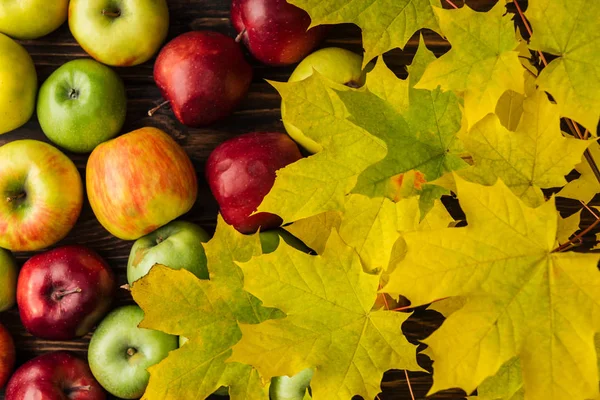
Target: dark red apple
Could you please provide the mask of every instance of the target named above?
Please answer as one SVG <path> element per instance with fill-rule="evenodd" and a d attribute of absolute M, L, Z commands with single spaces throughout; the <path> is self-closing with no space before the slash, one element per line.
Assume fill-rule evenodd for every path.
<path fill-rule="evenodd" d="M 48 353 L 33 359 L 21 366 L 14 374 L 8 384 L 6 394 L 6 400 L 23 400 L 27 399 L 36 400 L 106 400 L 106 394 L 93 376 L 87 363 L 69 353 L 61 351 Z"/>
<path fill-rule="evenodd" d="M 90 331 L 109 309 L 116 287 L 114 276 L 109 266 L 97 253 L 83 246 L 65 246 L 34 256 L 26 262 L 20 272 L 17 287 L 17 301 L 22 322 L 26 329 L 35 336 L 50 340 L 68 340 L 84 335 Z"/>
<path fill-rule="evenodd" d="M 245 96 L 252 80 L 252 68 L 245 59 L 240 46 L 234 39 L 216 32 L 206 31 L 195 31 L 180 35 L 167 44 L 159 54 L 154 67 L 154 79 L 164 98 L 169 101 L 175 115 L 183 124 L 194 127 L 208 125 L 230 114 Z"/>
<path fill-rule="evenodd" d="M 14 367 L 15 363 L 15 348 L 14 343 L 10 334 L 3 325 L 0 324 L 0 390 L 4 387 L 7 382 Z"/>
<path fill-rule="evenodd" d="M 226 141 L 217 147 L 208 158 L 206 169 L 206 176 L 212 192 L 220 206 L 221 213 L 225 221 L 242 233 L 254 233 L 260 228 L 265 230 L 279 226 L 282 222 L 281 218 L 273 214 L 267 213 L 260 213 L 251 216 L 274 184 L 277 170 L 302 158 L 298 146 L 286 134 L 261 132 L 245 134 Z"/>
<path fill-rule="evenodd" d="M 311 23 L 309 15 L 303 10 L 283 0 L 232 0 L 231 17 L 235 28 L 254 57 L 265 64 L 278 66 L 292 64 L 300 61 L 318 45 L 324 37 L 328 28 L 324 26 L 318 26 L 308 29 Z"/>

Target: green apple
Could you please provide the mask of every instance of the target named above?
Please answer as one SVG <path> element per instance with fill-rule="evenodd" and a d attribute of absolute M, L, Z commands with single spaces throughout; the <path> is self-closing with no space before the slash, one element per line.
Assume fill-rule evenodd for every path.
<path fill-rule="evenodd" d="M 110 68 L 91 59 L 80 59 L 68 62 L 56 70 L 42 85 L 38 96 L 37 109 L 37 114 L 39 122 L 43 131 L 52 142 L 70 151 L 80 153 L 89 153 L 99 144 L 115 137 L 121 129 L 125 121 L 127 100 L 123 83 L 117 74 Z"/>
<path fill-rule="evenodd" d="M 72 34 L 83 49 L 95 59 L 106 64 L 116 66 L 131 66 L 140 64 L 148 60 L 157 52 L 167 36 L 169 24 L 169 14 L 166 0 L 71 0 L 69 7 L 69 26 Z"/>
<path fill-rule="evenodd" d="M 320 74 L 333 81 L 340 84 L 355 88 L 363 86 L 366 79 L 366 73 L 372 68 L 372 64 L 363 70 L 362 65 L 363 59 L 360 55 L 344 49 L 332 47 L 318 50 L 305 58 L 294 70 L 288 81 L 293 82 L 301 81 L 311 76 L 314 70 L 318 71 Z M 285 122 L 285 108 L 283 102 L 281 108 L 284 125 L 288 133 L 298 144 L 311 153 L 316 153 L 322 150 L 322 146 L 310 138 L 304 135 L 301 130 L 289 123 Z"/>
<path fill-rule="evenodd" d="M 289 245 L 301 251 L 308 253 L 310 250 L 304 243 L 288 232 L 283 229 L 275 229 L 259 233 L 259 237 L 261 242 L 262 251 L 264 254 L 268 254 L 274 252 L 279 245 L 281 238 Z"/>
<path fill-rule="evenodd" d="M 314 373 L 313 369 L 308 368 L 303 370 L 291 377 L 284 376 L 280 377 L 275 377 L 271 380 L 270 395 L 271 400 L 304 400 L 306 392 Z"/>
<path fill-rule="evenodd" d="M 96 379 L 108 392 L 117 397 L 125 399 L 136 399 L 142 396 L 148 384 L 150 376 L 147 369 L 167 357 L 169 352 L 176 349 L 178 345 L 177 337 L 161 332 L 137 327 L 144 317 L 143 310 L 137 306 L 133 305 L 119 308 L 110 313 L 101 323 L 94 333 L 89 346 L 88 359 L 91 370 Z"/>
<path fill-rule="evenodd" d="M 0 33 L 0 134 L 11 131 L 25 124 L 32 116 L 35 106 L 35 100 L 37 92 L 37 76 L 33 61 L 30 56 L 24 48 L 6 35 Z"/>
<path fill-rule="evenodd" d="M 200 227 L 192 223 L 183 221 L 174 221 L 135 241 L 129 257 L 127 269 L 127 277 L 130 285 L 147 274 L 154 265 L 161 264 L 174 269 L 187 269 L 201 279 L 209 279 L 205 253 L 202 243 L 208 241 L 210 237 L 207 232 Z"/>
<path fill-rule="evenodd" d="M 35 39 L 46 35 L 55 30 L 67 20 L 68 4 L 70 0 L 4 0 L 0 2 L 0 32 L 18 39 Z"/>
<path fill-rule="evenodd" d="M 10 252 L 1 248 L 0 249 L 0 312 L 5 311 L 11 308 L 15 305 L 16 297 L 17 275 L 17 266 L 15 261 Z"/>

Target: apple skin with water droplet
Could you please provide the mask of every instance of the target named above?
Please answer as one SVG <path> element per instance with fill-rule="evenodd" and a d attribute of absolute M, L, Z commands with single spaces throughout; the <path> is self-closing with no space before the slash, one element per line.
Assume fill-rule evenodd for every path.
<path fill-rule="evenodd" d="M 185 125 L 193 127 L 209 125 L 231 114 L 247 93 L 251 83 L 253 74 L 252 68 L 245 59 L 240 45 L 232 38 L 216 32 L 208 31 L 196 31 L 182 34 L 167 44 L 159 54 L 154 67 L 154 79 L 164 98 L 168 100 L 173 111 L 178 120 Z"/>
<path fill-rule="evenodd" d="M 116 283 L 113 273 L 107 263 L 95 252 L 83 246 L 64 246 L 34 256 L 23 265 L 19 275 L 17 287 L 17 301 L 22 322 L 27 331 L 37 337 L 50 340 L 70 340 L 87 334 L 108 311 L 116 290 Z"/>
<path fill-rule="evenodd" d="M 47 353 L 31 360 L 19 368 L 12 377 L 7 387 L 6 400 L 38 399 L 55 400 L 71 399 L 76 400 L 105 400 L 107 395 L 93 376 L 86 362 L 65 351 Z"/>
<path fill-rule="evenodd" d="M 232 0 L 231 17 L 234 26 L 243 41 L 255 58 L 265 64 L 277 66 L 289 65 L 299 62 L 317 46 L 325 36 L 328 30 L 327 26 L 318 26 L 308 29 L 311 22 L 309 15 L 303 10 L 289 3 L 285 0 Z"/>
<path fill-rule="evenodd" d="M 286 134 L 271 132 L 257 132 L 242 135 L 229 140 L 218 146 L 210 155 L 206 167 L 206 176 L 212 192 L 220 206 L 222 216 L 227 223 L 234 226 L 241 233 L 255 233 L 259 228 L 263 231 L 279 226 L 282 222 L 281 218 L 276 215 L 262 212 L 252 215 L 274 184 L 277 170 L 302 158 L 298 146 Z"/>

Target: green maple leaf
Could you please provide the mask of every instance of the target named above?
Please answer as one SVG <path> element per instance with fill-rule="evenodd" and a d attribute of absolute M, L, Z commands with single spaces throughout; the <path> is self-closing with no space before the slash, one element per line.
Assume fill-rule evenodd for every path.
<path fill-rule="evenodd" d="M 287 83 L 271 82 L 282 96 L 286 109 L 286 121 L 297 128 L 324 148 L 321 152 L 293 163 L 278 171 L 274 186 L 258 208 L 258 212 L 267 211 L 278 215 L 287 223 L 312 216 L 325 211 L 342 210 L 345 202 L 345 196 L 355 186 L 357 176 L 369 166 L 384 158 L 387 151 L 386 146 L 382 141 L 348 120 L 349 114 L 346 108 L 332 87 L 344 91 L 344 86 L 338 85 L 322 77 L 315 71 L 311 77 L 299 82 Z"/>
<path fill-rule="evenodd" d="M 353 23 L 362 28 L 363 36 L 363 45 L 365 49 L 364 66 L 373 58 L 397 47 L 403 48 L 415 32 L 423 28 L 428 28 L 439 33 L 439 27 L 431 6 L 440 6 L 440 0 L 356 0 L 352 1 L 342 0 L 290 0 L 291 3 L 307 11 L 311 17 L 313 25 L 330 24 Z"/>
<path fill-rule="evenodd" d="M 440 328 L 425 340 L 435 361 L 433 392 L 447 388 L 459 387 L 470 393 L 486 378 L 495 374 L 505 362 L 516 356 L 520 359 L 526 399 L 588 399 L 598 396 L 598 375 L 594 336 L 600 329 L 600 273 L 597 268 L 600 254 L 554 253 L 557 231 L 557 213 L 553 199 L 536 208 L 528 208 L 500 181 L 492 187 L 481 186 L 456 178 L 459 198 L 468 222 L 467 227 L 404 234 L 408 254 L 392 273 L 384 291 L 403 294 L 415 305 L 427 304 L 433 300 L 453 296 L 467 297 L 466 304 L 448 317 Z"/>
<path fill-rule="evenodd" d="M 458 98 L 451 92 L 442 93 L 438 88 L 432 91 L 413 88 L 425 69 L 436 58 L 421 41 L 419 48 L 409 69 L 409 106 L 401 115 L 397 100 L 393 105 L 385 98 L 380 97 L 382 91 L 371 92 L 373 81 L 378 89 L 381 75 L 385 76 L 390 80 L 383 67 L 378 68 L 367 75 L 366 89 L 339 92 L 340 97 L 352 115 L 351 120 L 386 143 L 388 151 L 384 159 L 367 168 L 359 177 L 353 192 L 367 195 L 373 197 L 389 195 L 390 178 L 414 170 L 420 171 L 427 181 L 434 180 L 446 172 L 462 168 L 466 165 L 455 150 L 456 136 L 461 126 L 461 114 Z"/>
<path fill-rule="evenodd" d="M 225 363 L 231 354 L 231 348 L 242 336 L 237 322 L 256 323 L 272 318 L 284 316 L 279 310 L 262 307 L 258 299 L 243 290 L 243 274 L 234 261 L 247 261 L 253 256 L 261 254 L 261 245 L 257 235 L 247 236 L 239 233 L 219 218 L 215 236 L 205 246 L 211 280 L 200 280 L 186 270 L 173 270 L 163 266 L 155 266 L 151 273 L 133 285 L 132 293 L 135 300 L 145 312 L 145 318 L 140 326 L 186 337 L 190 339 L 183 347 L 171 353 L 165 360 L 149 369 L 151 375 L 150 382 L 145 395 L 146 399 L 172 399 L 205 398 L 222 386 L 228 386 L 231 399 L 251 400 L 268 399 L 268 387 L 263 386 L 255 370 L 250 366 L 237 363 Z"/>
<path fill-rule="evenodd" d="M 517 48 L 519 44 L 516 38 L 513 24 L 510 15 L 503 16 L 505 9 L 504 2 L 498 2 L 490 12 L 476 12 L 466 6 L 456 10 L 434 9 L 442 29 L 452 46 L 450 51 L 429 65 L 416 88 L 435 89 L 439 84 L 443 90 L 451 90 L 464 95 L 464 104 L 467 121 L 472 125 L 489 113 L 494 112 L 498 100 L 507 89 L 519 93 L 524 93 L 523 73 L 524 69 L 519 60 Z"/>
<path fill-rule="evenodd" d="M 581 175 L 580 177 L 566 184 L 556 196 L 569 198 L 582 201 L 587 204 L 591 201 L 596 194 L 600 193 L 600 184 L 588 162 L 584 159 L 574 167 Z M 600 162 L 600 145 L 597 143 L 592 143 L 589 147 L 590 153 L 592 157 L 596 162 Z"/>
<path fill-rule="evenodd" d="M 269 321 L 256 325 L 240 325 L 243 333 L 242 339 L 234 348 L 231 360 L 253 365 L 265 380 L 278 375 L 293 375 L 303 369 L 313 367 L 315 371 L 311 384 L 313 399 L 350 399 L 354 394 L 373 399 L 380 391 L 380 383 L 384 372 L 391 368 L 421 370 L 416 362 L 414 345 L 410 344 L 402 334 L 400 326 L 407 319 L 407 315 L 390 311 L 372 311 L 377 295 L 379 276 L 365 273 L 357 253 L 347 246 L 334 231 L 322 256 L 310 256 L 283 244 L 273 253 L 257 257 L 242 265 L 246 278 L 244 288 L 263 300 L 265 305 L 276 307 L 287 313 L 285 318 Z"/>
<path fill-rule="evenodd" d="M 600 115 L 600 38 L 597 32 L 598 18 L 600 14 L 600 2 L 593 0 L 530 0 L 526 15 L 533 29 L 530 45 L 531 49 L 545 52 L 558 56 L 545 67 L 538 78 L 537 83 L 541 89 L 549 92 L 561 107 L 561 115 L 575 119 L 593 133 L 596 132 Z"/>
<path fill-rule="evenodd" d="M 537 92 L 531 97 L 526 98 L 523 104 L 523 114 L 515 132 L 508 131 L 494 114 L 489 115 L 480 121 L 467 133 L 461 136 L 463 143 L 474 159 L 474 165 L 458 174 L 474 182 L 491 185 L 500 177 L 527 205 L 536 206 L 545 201 L 541 188 L 559 187 L 566 184 L 565 176 L 580 162 L 584 151 L 591 143 L 587 141 L 565 138 L 562 134 L 556 105 L 551 104 L 544 92 Z"/>
<path fill-rule="evenodd" d="M 497 374 L 492 377 L 486 379 L 478 388 L 478 396 L 471 396 L 467 398 L 470 400 L 521 400 L 525 399 L 525 393 L 522 376 L 521 364 L 518 358 L 512 358 L 501 367 Z"/>

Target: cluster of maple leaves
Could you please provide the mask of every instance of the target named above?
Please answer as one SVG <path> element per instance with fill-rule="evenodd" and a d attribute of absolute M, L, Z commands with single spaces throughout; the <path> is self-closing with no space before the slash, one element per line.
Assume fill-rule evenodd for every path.
<path fill-rule="evenodd" d="M 476 12 L 467 7 L 443 10 L 438 0 L 290 0 L 310 13 L 314 24 L 356 23 L 362 28 L 366 62 L 395 47 L 403 47 L 420 28 L 429 28 L 445 36 L 453 48 L 438 59 L 421 42 L 405 80 L 398 79 L 380 57 L 362 89 L 339 86 L 316 73 L 301 83 L 272 83 L 285 102 L 284 120 L 321 145 L 324 150 L 280 170 L 274 187 L 258 210 L 276 213 L 287 223 L 286 229 L 317 252 L 308 255 L 282 242 L 275 252 L 262 255 L 258 235 L 241 235 L 219 219 L 214 238 L 205 246 L 211 280 L 199 280 L 187 271 L 158 266 L 132 288 L 134 298 L 147 313 L 142 326 L 190 338 L 189 342 L 152 369 L 146 399 L 204 398 L 224 384 L 233 399 L 268 399 L 269 378 L 315 368 L 310 390 L 314 399 L 375 398 L 384 372 L 390 369 L 422 370 L 416 362 L 416 347 L 405 339 L 400 327 L 410 314 L 388 310 L 376 301 L 381 292 L 407 297 L 413 306 L 429 304 L 447 317 L 442 326 L 424 341 L 434 366 L 432 392 L 457 387 L 469 393 L 478 388 L 479 399 L 600 399 L 596 334 L 600 331 L 600 255 L 558 251 L 579 228 L 579 213 L 563 220 L 556 210 L 554 198 L 545 199 L 541 189 L 563 187 L 557 195 L 589 202 L 600 189 L 587 159 L 600 161 L 600 149 L 595 136 L 600 114 L 600 38 L 600 0 L 530 0 L 526 14 L 533 32 L 529 42 L 522 39 L 502 0 L 488 12 Z M 438 198 L 454 191 L 466 216 L 467 226 L 458 228 Z M 587 130 L 579 138 L 561 132 L 561 117 L 571 119 Z M 555 56 L 541 72 L 532 63 L 531 49 Z M 582 176 L 568 184 L 564 176 L 576 167 Z M 401 186 L 395 178 L 404 173 Z"/>

